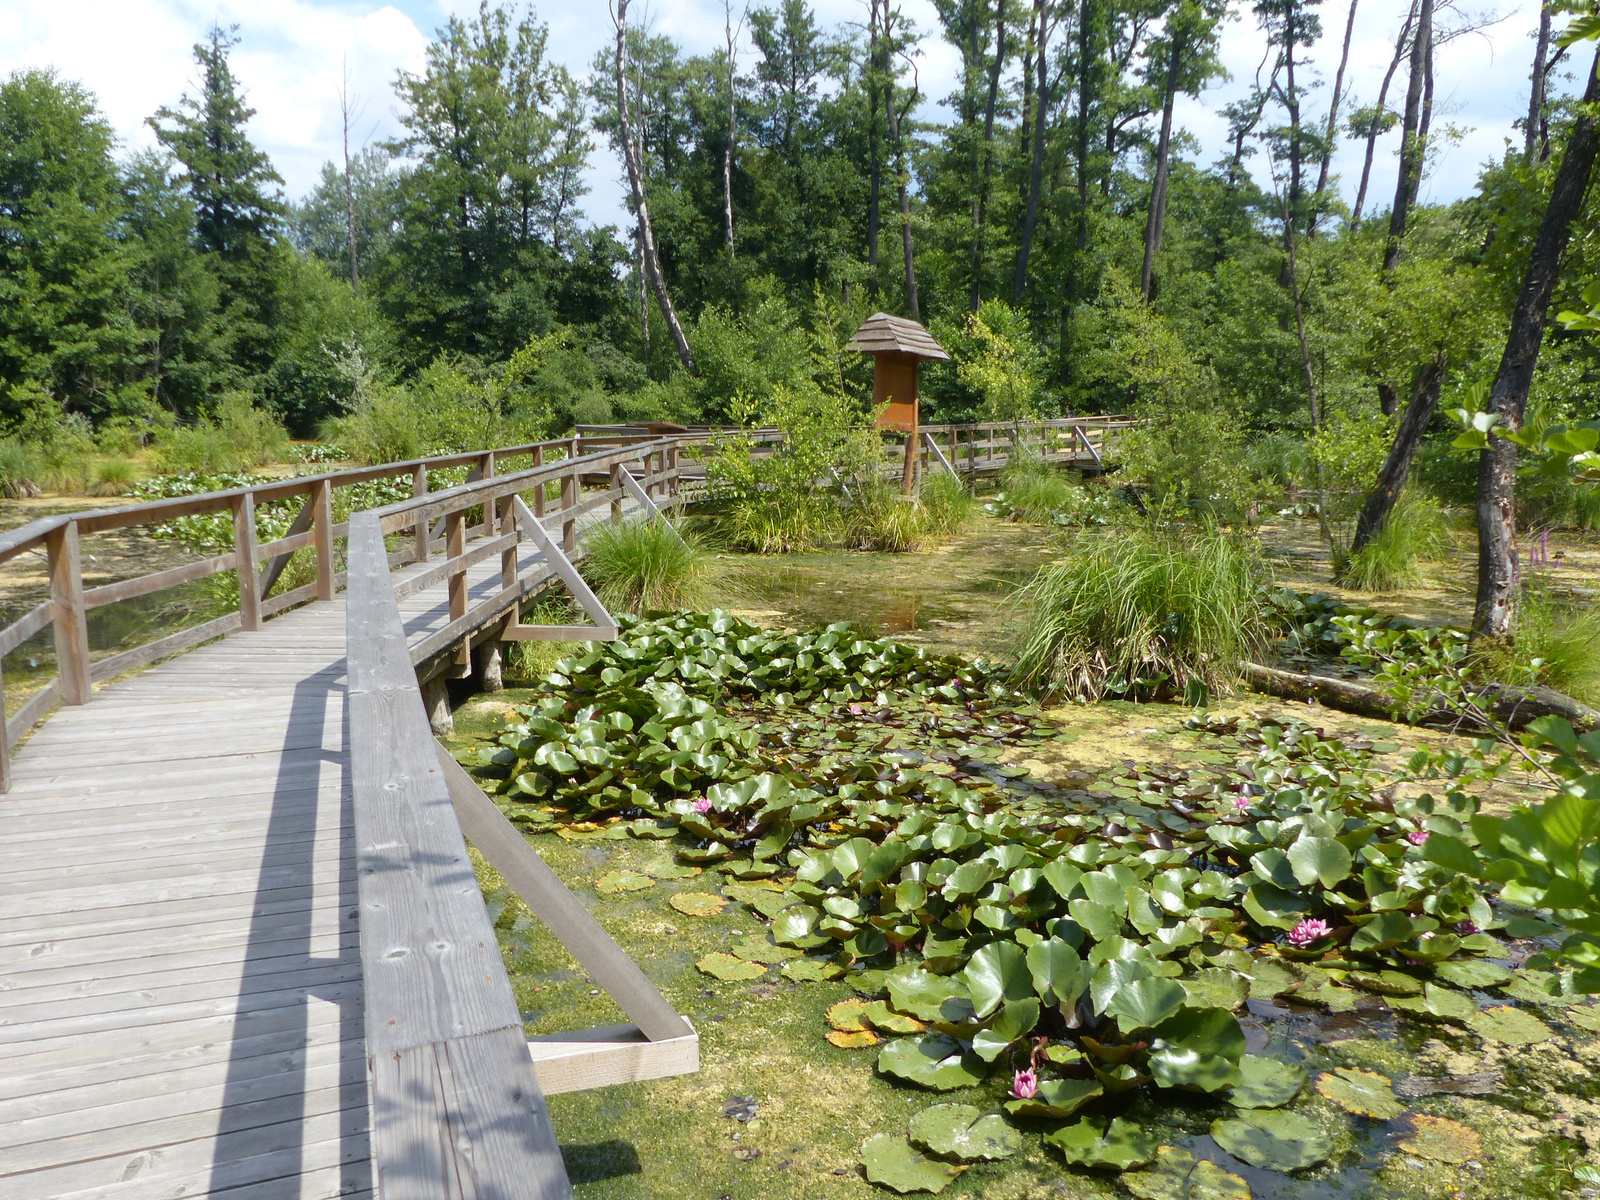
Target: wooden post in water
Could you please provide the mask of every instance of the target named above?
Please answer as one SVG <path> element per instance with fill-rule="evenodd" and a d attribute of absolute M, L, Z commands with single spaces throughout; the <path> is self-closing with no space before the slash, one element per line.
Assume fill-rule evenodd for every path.
<path fill-rule="evenodd" d="M 874 404 L 876 428 L 903 431 L 906 436 L 902 481 L 906 494 L 913 493 L 916 483 L 920 418 L 918 392 L 919 362 L 925 360 L 947 360 L 950 356 L 918 322 L 880 312 L 865 320 L 845 347 L 874 356 Z"/>

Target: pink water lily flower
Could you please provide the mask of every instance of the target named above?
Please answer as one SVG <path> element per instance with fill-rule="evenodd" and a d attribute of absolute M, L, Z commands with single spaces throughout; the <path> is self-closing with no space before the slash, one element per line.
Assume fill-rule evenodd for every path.
<path fill-rule="evenodd" d="M 691 806 L 693 811 L 699 814 L 703 814 L 709 812 L 712 807 L 712 801 L 708 798 L 703 797 L 694 801 Z"/>
<path fill-rule="evenodd" d="M 1425 844 L 1428 840 L 1430 836 L 1429 831 L 1423 830 L 1419 830 L 1411 832 L 1407 836 L 1407 840 L 1414 845 L 1420 846 Z"/>
<path fill-rule="evenodd" d="M 1478 926 L 1471 919 L 1464 919 L 1457 924 L 1457 931 L 1463 935 L 1472 935 L 1481 932 Z"/>
<path fill-rule="evenodd" d="M 1297 948 L 1305 948 L 1317 941 L 1327 937 L 1332 933 L 1332 926 L 1325 920 L 1313 918 L 1303 920 L 1293 927 L 1287 936 L 1288 943 Z"/>
<path fill-rule="evenodd" d="M 1234 798 L 1234 805 L 1237 810 L 1242 812 L 1248 810 L 1250 806 L 1250 799 L 1248 795 L 1240 794 Z"/>
<path fill-rule="evenodd" d="M 1015 1071 L 1013 1087 L 1011 1091 L 1011 1096 L 1017 1099 L 1034 1099 L 1038 1094 L 1038 1082 L 1036 1072 L 1030 1068 Z"/>

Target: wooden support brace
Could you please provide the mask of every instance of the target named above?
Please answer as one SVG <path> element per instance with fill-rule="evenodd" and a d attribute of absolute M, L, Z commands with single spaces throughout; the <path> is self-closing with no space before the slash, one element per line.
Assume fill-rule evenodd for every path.
<path fill-rule="evenodd" d="M 285 569 L 294 551 L 290 551 L 273 557 L 262 570 L 258 592 L 260 598 L 265 599 Z M 312 528 L 316 512 L 317 496 L 316 491 L 308 498 L 284 535 L 286 539 L 302 533 Z M 324 481 L 317 487 L 328 488 L 328 482 Z"/>
<path fill-rule="evenodd" d="M 959 475 L 935 439 L 933 433 L 924 433 L 923 436 L 928 446 L 945 472 L 953 479 L 959 480 Z"/>
<path fill-rule="evenodd" d="M 624 471 L 620 474 L 623 488 L 640 503 L 647 516 L 651 519 L 662 519 L 667 527 L 682 544 L 686 544 L 676 527 L 668 520 L 647 492 L 629 472 Z"/>
<path fill-rule="evenodd" d="M 534 541 L 552 568 L 568 587 L 580 606 L 597 624 L 589 638 L 575 638 L 570 640 L 612 640 L 617 632 L 616 620 L 590 588 L 563 551 L 554 541 L 518 495 L 513 500 L 516 523 L 522 534 Z M 536 638 L 524 639 L 516 632 L 521 626 L 508 626 L 504 635 L 507 640 L 556 640 L 552 638 Z M 582 629 L 582 627 L 532 627 L 550 629 Z"/>

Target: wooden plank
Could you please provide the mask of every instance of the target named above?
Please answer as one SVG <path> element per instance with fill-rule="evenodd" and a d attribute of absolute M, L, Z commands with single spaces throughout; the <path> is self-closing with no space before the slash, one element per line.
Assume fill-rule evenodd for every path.
<path fill-rule="evenodd" d="M 53 601 L 46 600 L 0 632 L 0 657 L 9 654 L 40 631 L 51 622 L 53 615 Z"/>
<path fill-rule="evenodd" d="M 234 568 L 237 561 L 234 552 L 230 552 L 157 572 L 86 590 L 84 594 L 84 606 L 90 609 L 138 597 Z"/>
<path fill-rule="evenodd" d="M 234 543 L 238 581 L 240 628 L 246 631 L 258 631 L 261 625 L 260 598 L 261 594 L 257 572 L 257 552 L 254 495 L 247 489 L 232 499 Z"/>
<path fill-rule="evenodd" d="M 437 756 L 463 833 L 591 976 L 653 1041 L 683 1037 L 684 1021 L 637 966 L 619 946 L 442 744 L 436 743 Z"/>
<path fill-rule="evenodd" d="M 82 582 L 78 525 L 76 521 L 69 521 L 52 531 L 47 538 L 53 618 L 59 676 L 59 693 L 62 703 L 75 706 L 87 703 L 90 697 L 89 653 L 85 610 L 83 605 Z"/>
<path fill-rule="evenodd" d="M 590 626 L 562 626 L 510 624 L 499 632 L 498 637 L 505 641 L 544 641 L 567 642 L 603 641 L 615 640 L 618 634 L 617 628 Z"/>
<path fill-rule="evenodd" d="M 319 599 L 320 581 L 314 581 L 261 602 L 260 609 L 263 618 L 271 617 L 296 605 Z"/>
<path fill-rule="evenodd" d="M 398 600 L 427 590 L 444 580 L 457 577 L 463 572 L 515 544 L 515 536 L 505 535 L 482 542 L 463 554 L 459 559 L 451 557 L 410 578 L 395 583 L 394 590 Z"/>
<path fill-rule="evenodd" d="M 319 482 L 315 496 L 314 528 L 317 599 L 321 601 L 332 601 L 335 593 L 333 546 L 335 538 L 332 503 L 332 486 L 325 480 Z"/>
<path fill-rule="evenodd" d="M 650 1041 L 636 1025 L 618 1025 L 577 1032 L 547 1035 L 529 1040 L 528 1047 L 542 1091 L 545 1096 L 699 1072 L 698 1034 L 691 1031 L 666 1040 Z"/>
<path fill-rule="evenodd" d="M 32 696 L 12 715 L 5 720 L 4 736 L 8 747 L 12 746 L 37 723 L 47 715 L 59 699 L 60 677 L 52 680 Z M 11 778 L 15 780 L 15 765 L 10 772 Z"/>

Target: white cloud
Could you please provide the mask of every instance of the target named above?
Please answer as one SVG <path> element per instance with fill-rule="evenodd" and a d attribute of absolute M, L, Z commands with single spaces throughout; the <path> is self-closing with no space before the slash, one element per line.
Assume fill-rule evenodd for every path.
<path fill-rule="evenodd" d="M 337 96 L 343 63 L 348 63 L 351 93 L 366 106 L 356 133 L 378 139 L 396 133 L 392 80 L 399 69 L 419 70 L 428 40 L 447 12 L 474 13 L 477 0 L 395 0 L 390 4 L 295 0 L 0 0 L 0 71 L 47 65 L 91 87 L 127 147 L 151 145 L 145 118 L 195 85 L 191 48 L 213 20 L 241 27 L 234 67 L 257 111 L 251 134 L 273 158 L 293 197 L 314 184 L 321 162 L 338 156 L 340 132 Z M 1424 187 L 1427 199 L 1446 201 L 1471 193 L 1481 163 L 1500 155 L 1505 138 L 1521 139 L 1512 123 L 1526 111 L 1531 29 L 1537 19 L 1537 0 L 1519 0 L 1504 19 L 1483 33 L 1458 40 L 1438 50 L 1436 127 L 1446 121 L 1469 130 L 1459 145 L 1444 149 Z M 1262 37 L 1248 11 L 1228 25 L 1222 55 L 1233 79 L 1180 106 L 1179 120 L 1202 144 L 1202 161 L 1212 162 L 1225 151 L 1226 123 L 1221 107 L 1246 92 L 1262 53 Z M 1360 103 L 1374 100 L 1407 0 L 1361 0 L 1346 87 Z M 571 0 L 542 6 L 541 17 L 551 25 L 551 53 L 580 76 L 611 43 L 612 26 L 603 0 Z M 633 14 L 693 53 L 710 52 L 723 42 L 722 0 L 634 0 Z M 928 120 L 948 120 L 949 110 L 937 104 L 956 87 L 960 55 L 940 38 L 933 0 L 904 0 L 905 11 L 927 35 L 918 67 Z M 1348 10 L 1345 0 L 1324 0 L 1324 34 L 1312 57 L 1321 85 L 1305 105 L 1309 119 L 1323 120 Z M 603 144 L 591 162 L 587 210 L 598 221 L 623 221 L 620 169 Z M 814 0 L 818 21 L 825 27 L 865 21 L 865 0 Z M 1369 203 L 1386 204 L 1394 186 L 1394 135 L 1377 155 Z M 1353 198 L 1362 148 L 1346 141 L 1333 161 L 1347 199 Z M 1391 103 L 1404 96 L 1404 65 L 1391 86 Z"/>

